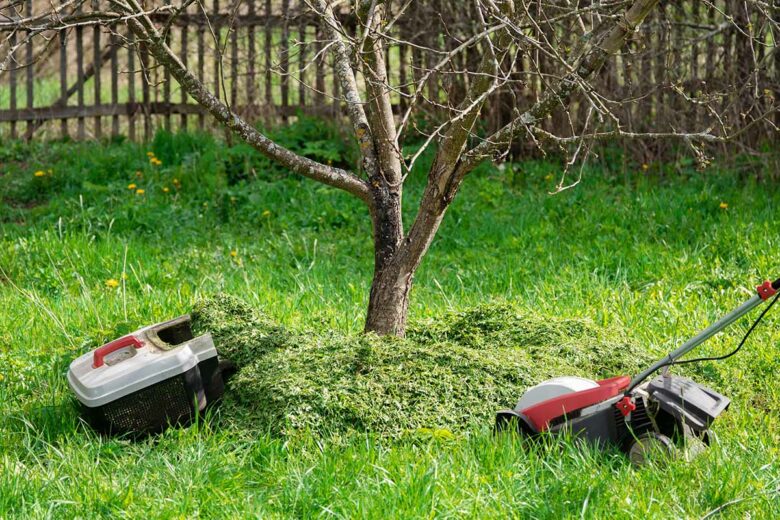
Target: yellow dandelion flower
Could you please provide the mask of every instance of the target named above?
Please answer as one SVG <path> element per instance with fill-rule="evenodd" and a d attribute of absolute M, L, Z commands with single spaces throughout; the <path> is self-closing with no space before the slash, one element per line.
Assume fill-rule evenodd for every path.
<path fill-rule="evenodd" d="M 131 183 L 126 187 L 130 190 L 135 190 L 137 186 L 135 183 Z"/>
<path fill-rule="evenodd" d="M 230 253 L 231 257 L 237 257 L 238 253 L 236 250 L 231 250 Z"/>
<path fill-rule="evenodd" d="M 117 288 L 119 285 L 119 281 L 113 278 L 111 278 L 105 281 L 105 286 L 108 288 L 112 288 L 110 289 Z"/>
<path fill-rule="evenodd" d="M 38 172 L 37 170 L 34 174 L 35 177 L 43 177 L 47 174 L 44 171 L 40 170 Z"/>
<path fill-rule="evenodd" d="M 168 193 L 170 191 L 168 187 L 166 186 L 165 185 L 162 189 L 162 190 L 164 193 Z"/>
<path fill-rule="evenodd" d="M 155 155 L 154 152 L 150 151 L 146 152 L 147 157 L 151 158 L 156 156 Z"/>
<path fill-rule="evenodd" d="M 137 189 L 136 192 L 137 195 L 144 195 L 145 191 L 144 189 Z"/>
<path fill-rule="evenodd" d="M 270 217 L 271 213 L 270 210 L 264 210 L 261 215 L 262 215 L 262 217 L 266 218 Z"/>
<path fill-rule="evenodd" d="M 724 202 L 721 202 L 719 206 L 720 209 L 724 210 L 728 209 L 729 206 L 728 203 Z"/>
<path fill-rule="evenodd" d="M 150 158 L 150 163 L 155 166 L 158 166 L 162 164 L 162 161 L 155 157 L 151 157 L 153 158 Z"/>
<path fill-rule="evenodd" d="M 649 165 L 647 163 L 643 163 L 641 166 L 641 167 L 643 171 L 647 171 L 649 169 Z"/>

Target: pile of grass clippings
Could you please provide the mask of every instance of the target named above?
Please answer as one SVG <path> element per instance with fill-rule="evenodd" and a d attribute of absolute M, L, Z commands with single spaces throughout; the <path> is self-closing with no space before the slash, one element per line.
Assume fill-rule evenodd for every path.
<path fill-rule="evenodd" d="M 552 318 L 522 311 L 509 304 L 486 304 L 464 312 L 450 313 L 435 320 L 411 324 L 406 339 L 286 329 L 235 298 L 224 296 L 198 303 L 192 315 L 197 333 L 211 332 L 221 355 L 236 362 L 239 370 L 231 380 L 225 403 L 230 415 L 244 425 L 281 436 L 305 430 L 331 436 L 363 431 L 394 438 L 417 432 L 446 430 L 457 433 L 491 425 L 497 408 L 512 407 L 525 389 L 552 376 L 573 375 L 597 378 L 629 373 L 648 359 L 634 346 L 626 342 L 617 332 L 600 328 L 586 320 Z"/>

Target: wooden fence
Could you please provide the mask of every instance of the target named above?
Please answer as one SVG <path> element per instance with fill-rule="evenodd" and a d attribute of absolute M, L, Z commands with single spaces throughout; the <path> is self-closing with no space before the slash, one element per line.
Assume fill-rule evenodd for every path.
<path fill-rule="evenodd" d="M 723 92 L 718 109 L 744 119 L 743 111 L 767 109 L 780 97 L 780 58 L 773 35 L 757 13 L 736 14 L 736 25 L 725 18 L 730 13 L 742 13 L 737 0 L 717 0 L 715 9 L 695 0 L 663 2 L 623 55 L 616 56 L 595 83 L 606 100 L 621 100 L 612 107 L 630 131 L 662 131 L 681 128 L 702 129 L 716 124 L 711 108 L 684 98 Z M 121 25 L 109 28 L 74 28 L 27 44 L 17 51 L 16 61 L 35 65 L 11 68 L 0 75 L 0 136 L 21 138 L 65 136 L 80 139 L 125 135 L 134 140 L 149 139 L 157 128 L 210 129 L 210 118 L 182 91 L 165 70 L 155 66 L 145 48 Z M 208 20 L 194 4 L 174 20 L 168 35 L 169 43 L 194 73 L 238 112 L 253 121 L 281 123 L 298 114 L 342 114 L 338 83 L 315 18 L 300 13 L 303 0 L 257 0 L 241 3 L 239 9 L 223 0 L 208 0 Z M 543 88 L 538 76 L 519 82 L 513 91 L 492 100 L 483 119 L 485 127 L 496 127 L 512 116 L 512 107 L 532 102 Z M 410 92 L 409 84 L 426 66 L 416 46 L 393 46 L 388 51 L 392 83 L 399 85 L 399 92 Z M 460 10 L 447 9 L 447 1 L 418 2 L 416 20 L 469 18 L 470 1 Z M 570 105 L 575 125 L 560 113 L 545 122 L 547 129 L 565 135 L 577 130 L 585 105 L 580 98 Z M 455 44 L 435 31 L 398 26 L 405 39 L 446 48 Z M 455 94 L 459 85 L 453 74 L 431 78 L 426 94 L 436 100 Z M 574 26 L 548 27 L 546 37 L 565 50 L 573 47 Z M 766 126 L 756 125 L 749 138 L 756 142 L 776 137 Z M 41 0 L 24 0 L 24 16 L 47 8 Z M 765 31 L 758 36 L 765 44 L 751 46 L 749 38 L 740 38 L 741 27 L 746 32 Z M 523 56 L 517 67 L 519 74 L 532 69 L 531 56 Z M 556 64 L 545 64 L 543 55 L 537 65 L 544 72 L 555 74 Z M 738 90 L 739 84 L 755 74 L 750 93 Z M 464 67 L 476 59 L 473 50 L 459 57 Z M 402 108 L 403 97 L 397 94 L 393 103 Z M 169 17 L 160 13 L 158 21 L 164 24 Z M 770 63 L 759 71 L 754 64 Z"/>

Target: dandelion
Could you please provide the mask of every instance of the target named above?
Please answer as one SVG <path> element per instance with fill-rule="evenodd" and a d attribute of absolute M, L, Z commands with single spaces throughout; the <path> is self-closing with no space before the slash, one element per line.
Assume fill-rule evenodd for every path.
<path fill-rule="evenodd" d="M 179 182 L 178 178 L 173 178 L 172 182 L 176 188 L 180 187 L 180 180 Z"/>
<path fill-rule="evenodd" d="M 231 250 L 230 252 L 230 256 L 236 258 L 238 254 L 237 250 Z"/>
<path fill-rule="evenodd" d="M 166 186 L 165 185 L 162 189 L 162 190 L 164 193 L 168 193 L 170 191 L 168 187 Z"/>
<path fill-rule="evenodd" d="M 267 218 L 270 217 L 271 213 L 269 209 L 268 211 L 267 209 L 263 211 L 262 214 L 261 214 L 263 218 Z"/>
<path fill-rule="evenodd" d="M 162 161 L 160 160 L 156 157 L 151 157 L 150 160 L 150 164 L 152 164 L 154 166 L 158 166 L 162 164 Z"/>
<path fill-rule="evenodd" d="M 118 287 L 119 285 L 119 281 L 113 278 L 109 279 L 105 281 L 105 286 L 108 288 L 113 289 Z"/>
<path fill-rule="evenodd" d="M 649 165 L 647 163 L 643 163 L 641 166 L 641 167 L 643 171 L 647 171 L 649 169 Z"/>
<path fill-rule="evenodd" d="M 40 177 L 44 177 L 46 174 L 46 172 L 39 170 L 34 173 L 34 176 L 40 178 Z"/>
<path fill-rule="evenodd" d="M 135 190 L 137 186 L 135 183 L 131 183 L 126 187 L 130 190 Z"/>
<path fill-rule="evenodd" d="M 136 192 L 137 195 L 144 195 L 145 191 L 144 189 L 137 189 Z"/>
<path fill-rule="evenodd" d="M 151 158 L 156 156 L 155 155 L 154 152 L 150 151 L 146 152 L 147 157 Z"/>
<path fill-rule="evenodd" d="M 724 202 L 721 202 L 719 206 L 719 207 L 721 210 L 725 210 L 729 208 L 729 207 L 728 203 Z"/>

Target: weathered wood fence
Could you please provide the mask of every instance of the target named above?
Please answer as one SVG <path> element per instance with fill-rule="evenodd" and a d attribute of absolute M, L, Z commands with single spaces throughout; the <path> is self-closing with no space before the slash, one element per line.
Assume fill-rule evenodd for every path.
<path fill-rule="evenodd" d="M 757 13 L 747 12 L 737 0 L 716 0 L 714 8 L 696 0 L 664 1 L 623 55 L 616 56 L 596 81 L 597 90 L 630 131 L 663 131 L 683 128 L 699 130 L 717 125 L 711 105 L 690 102 L 690 98 L 722 94 L 717 110 L 744 116 L 746 109 L 758 113 L 780 100 L 780 59 L 776 37 Z M 149 139 L 157 128 L 210 129 L 210 118 L 152 61 L 143 45 L 120 25 L 108 28 L 76 27 L 24 45 L 15 55 L 16 64 L 0 75 L 0 136 L 21 138 L 65 136 L 80 139 L 125 135 L 134 140 Z M 252 120 L 275 124 L 300 114 L 341 114 L 341 101 L 331 58 L 315 18 L 302 14 L 303 0 L 255 0 L 238 4 L 211 0 L 204 4 L 210 15 L 206 18 L 195 4 L 173 20 L 167 39 L 186 65 L 237 111 Z M 558 65 L 546 63 L 544 56 L 521 56 L 516 88 L 490 102 L 483 119 L 485 127 L 496 127 L 509 119 L 513 106 L 529 103 L 544 89 L 540 74 L 526 74 L 535 68 L 554 76 Z M 438 22 L 449 22 L 448 30 L 469 18 L 470 1 L 457 9 L 442 0 L 418 3 L 417 26 L 397 26 L 404 39 L 443 49 L 457 45 L 437 31 Z M 392 84 L 399 85 L 395 102 L 401 109 L 412 82 L 429 64 L 416 46 L 399 45 L 388 48 Z M 476 48 L 457 57 L 451 74 L 435 74 L 425 89 L 430 99 L 441 100 L 458 94 L 457 68 L 478 60 Z M 561 111 L 546 122 L 547 129 L 565 136 L 580 127 L 586 105 L 581 99 L 571 102 L 569 117 Z M 574 19 L 565 23 L 541 27 L 541 31 L 565 53 L 573 47 Z M 755 144 L 776 137 L 766 126 L 756 125 L 743 138 Z M 41 0 L 24 0 L 23 14 L 28 16 L 49 6 Z M 158 14 L 158 22 L 168 22 L 168 15 Z M 749 92 L 740 89 L 740 84 L 749 84 Z"/>

